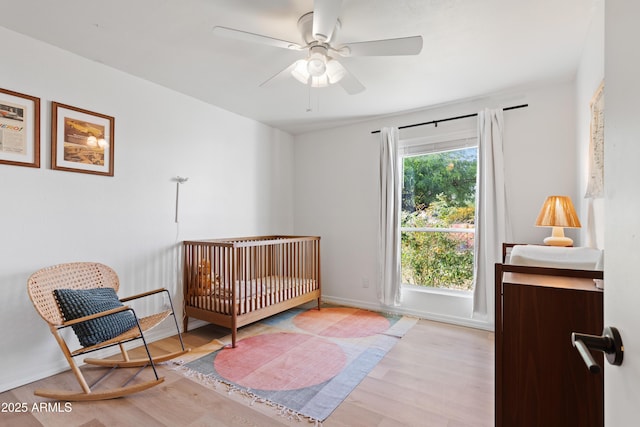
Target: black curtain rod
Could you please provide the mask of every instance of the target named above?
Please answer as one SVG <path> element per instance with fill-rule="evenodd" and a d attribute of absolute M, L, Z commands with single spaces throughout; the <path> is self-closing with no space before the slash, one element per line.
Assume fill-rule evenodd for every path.
<path fill-rule="evenodd" d="M 479 114 L 476 113 L 454 117 L 436 120 L 420 123 L 402 126 L 398 127 L 398 129 L 403 129 L 420 126 L 434 124 L 437 128 L 438 123 L 450 121 L 467 118 L 474 117 Z M 528 104 L 519 105 L 508 107 L 503 108 L 503 111 L 507 111 L 522 108 L 528 107 Z M 380 130 L 376 130 L 371 132 L 373 134 L 380 133 Z"/>

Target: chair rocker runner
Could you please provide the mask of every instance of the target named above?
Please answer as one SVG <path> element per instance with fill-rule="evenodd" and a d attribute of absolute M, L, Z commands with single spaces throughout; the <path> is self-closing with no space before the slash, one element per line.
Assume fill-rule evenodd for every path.
<path fill-rule="evenodd" d="M 150 388 L 163 382 L 164 378 L 158 376 L 155 364 L 175 358 L 189 351 L 184 345 L 168 290 L 163 288 L 120 299 L 116 295 L 119 288 L 119 280 L 115 271 L 106 265 L 92 262 L 77 262 L 57 265 L 41 269 L 28 278 L 28 294 L 36 310 L 47 323 L 80 385 L 82 391 L 69 391 L 38 389 L 33 394 L 43 397 L 67 401 L 87 401 L 117 398 Z M 173 316 L 181 347 L 179 351 L 152 357 L 145 338 L 144 333 L 159 324 L 169 316 Z M 90 385 L 75 362 L 74 357 L 117 345 L 120 349 L 121 359 L 84 359 L 85 364 L 112 368 Z M 132 308 L 121 303 L 166 293 L 171 308 L 139 319 Z M 117 368 L 135 368 L 139 368 L 124 385 L 116 388 L 103 390 L 91 390 L 102 380 Z M 136 359 L 130 359 L 124 343 L 141 339 L 147 356 Z M 71 351 L 60 331 L 72 326 L 81 346 L 78 350 Z M 141 372 L 150 366 L 156 379 L 128 385 Z"/>

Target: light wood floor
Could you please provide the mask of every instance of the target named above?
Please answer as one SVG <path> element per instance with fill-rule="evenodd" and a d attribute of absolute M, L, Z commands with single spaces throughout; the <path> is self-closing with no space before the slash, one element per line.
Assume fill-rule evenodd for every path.
<path fill-rule="evenodd" d="M 494 426 L 493 398 L 494 388 L 494 342 L 493 333 L 434 322 L 420 320 L 399 342 L 323 424 L 327 427 L 336 426 L 392 427 L 397 426 L 461 427 Z M 25 427 L 34 426 L 88 427 L 137 426 L 300 426 L 309 425 L 306 420 L 289 419 L 278 414 L 275 409 L 258 403 L 250 406 L 248 401 L 233 393 L 228 395 L 220 386 L 217 392 L 184 377 L 166 365 L 159 366 L 159 374 L 165 377 L 164 383 L 152 389 L 120 399 L 96 402 L 73 402 L 70 407 L 50 405 L 41 412 L 33 411 L 33 403 L 51 402 L 33 395 L 33 390 L 37 388 L 77 389 L 78 385 L 69 371 L 0 394 L 0 403 L 27 403 L 27 413 L 0 413 L 0 425 Z M 185 334 L 184 339 L 188 347 L 197 348 L 213 339 L 227 335 L 228 331 L 209 325 Z M 174 349 L 179 345 L 177 339 L 173 337 L 152 344 L 152 351 Z M 88 377 L 92 376 L 91 368 L 82 367 Z"/>

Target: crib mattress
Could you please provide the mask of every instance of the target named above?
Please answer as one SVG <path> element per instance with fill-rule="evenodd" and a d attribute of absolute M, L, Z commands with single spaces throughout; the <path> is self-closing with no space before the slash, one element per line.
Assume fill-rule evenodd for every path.
<path fill-rule="evenodd" d="M 297 287 L 304 286 L 311 290 L 316 289 L 316 280 L 308 278 L 296 278 L 281 276 L 266 276 L 246 281 L 242 280 L 236 281 L 235 286 L 236 301 L 240 301 L 251 298 L 269 295 Z M 210 289 L 201 289 L 196 296 L 199 297 L 207 297 L 214 296 L 224 300 L 228 300 L 232 298 L 232 294 L 231 287 L 223 283 L 213 283 Z"/>
<path fill-rule="evenodd" d="M 243 314 L 287 300 L 293 296 L 298 296 L 317 289 L 316 280 L 305 278 L 294 278 L 278 276 L 268 276 L 246 281 L 236 281 L 236 294 L 235 303 L 238 314 Z M 209 292 L 191 296 L 187 299 L 187 305 L 218 313 L 230 314 L 232 303 L 231 291 L 229 287 L 215 284 Z"/>

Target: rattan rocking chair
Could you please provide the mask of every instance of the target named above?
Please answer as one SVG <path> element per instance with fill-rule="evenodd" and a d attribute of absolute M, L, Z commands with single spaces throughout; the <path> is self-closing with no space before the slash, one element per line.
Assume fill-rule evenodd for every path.
<path fill-rule="evenodd" d="M 41 269 L 30 276 L 28 280 L 28 294 L 36 310 L 47 323 L 81 387 L 82 391 L 65 391 L 45 389 L 36 389 L 34 394 L 43 397 L 67 401 L 87 401 L 117 398 L 148 389 L 163 382 L 164 378 L 158 376 L 155 364 L 175 358 L 189 351 L 184 346 L 169 293 L 166 289 L 159 289 L 120 299 L 115 295 L 119 288 L 119 280 L 115 271 L 106 265 L 93 262 L 78 262 L 57 265 Z M 173 317 L 182 350 L 152 357 L 143 334 L 170 316 Z M 106 374 L 90 385 L 75 362 L 74 357 L 116 345 L 120 348 L 122 359 L 83 359 L 88 364 L 111 368 Z M 71 326 L 79 337 L 79 328 L 90 327 L 92 332 L 106 324 L 112 325 L 119 316 L 123 316 L 126 330 L 112 337 L 108 335 L 114 331 L 97 330 L 98 342 L 87 344 L 80 339 L 81 347 L 74 351 L 70 350 L 60 331 Z M 90 315 L 74 311 L 74 315 L 69 314 L 69 300 L 62 304 L 62 295 L 80 295 L 86 299 L 93 298 L 94 293 L 105 294 L 113 294 L 114 302 L 110 300 L 107 305 L 117 305 L 117 307 L 96 312 L 94 306 Z M 170 309 L 146 317 L 138 318 L 132 308 L 121 304 L 138 299 L 166 293 Z M 98 383 L 116 368 L 135 368 L 139 368 L 125 384 L 117 388 L 102 390 L 92 390 Z M 124 344 L 137 339 L 142 340 L 147 356 L 139 359 L 130 359 Z M 154 379 L 127 385 L 148 366 L 152 368 Z M 77 309 L 71 306 L 72 311 Z"/>

